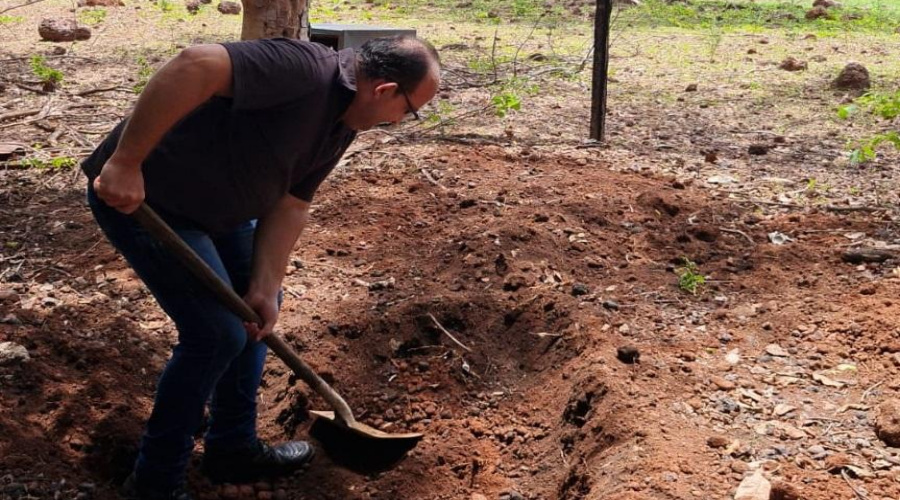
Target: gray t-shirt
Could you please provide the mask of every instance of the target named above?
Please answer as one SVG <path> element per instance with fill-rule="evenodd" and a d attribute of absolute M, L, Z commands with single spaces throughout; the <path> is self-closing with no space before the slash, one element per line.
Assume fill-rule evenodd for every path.
<path fill-rule="evenodd" d="M 142 164 L 147 203 L 164 214 L 211 232 L 225 231 L 249 220 L 264 217 L 286 193 L 310 202 L 319 185 L 332 170 L 355 137 L 355 133 L 340 120 L 356 93 L 355 54 L 351 48 L 338 52 L 319 44 L 289 39 L 266 39 L 223 44 L 231 58 L 233 69 L 233 96 L 229 98 L 213 97 L 177 123 L 164 137 Z M 126 117 L 81 165 L 92 181 L 114 151 L 126 122 Z"/>

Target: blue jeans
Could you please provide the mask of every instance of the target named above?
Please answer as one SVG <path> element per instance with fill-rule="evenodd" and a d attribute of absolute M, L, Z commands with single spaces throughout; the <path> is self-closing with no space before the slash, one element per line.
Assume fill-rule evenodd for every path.
<path fill-rule="evenodd" d="M 210 401 L 209 427 L 205 439 L 207 447 L 226 449 L 252 444 L 256 439 L 256 394 L 259 387 L 267 350 L 264 343 L 249 340 L 241 319 L 226 308 L 183 266 L 132 218 L 113 209 L 100 200 L 89 185 L 87 196 L 90 207 L 101 229 L 145 283 L 161 307 L 173 319 L 178 331 L 178 342 L 159 380 L 153 409 L 141 442 L 135 469 L 139 488 L 167 490 L 181 483 L 193 448 L 193 437 L 201 426 L 205 404 Z M 250 279 L 255 225 L 254 220 L 226 233 L 211 234 L 171 220 L 170 225 L 195 252 L 227 283 L 241 296 L 246 293 Z"/>

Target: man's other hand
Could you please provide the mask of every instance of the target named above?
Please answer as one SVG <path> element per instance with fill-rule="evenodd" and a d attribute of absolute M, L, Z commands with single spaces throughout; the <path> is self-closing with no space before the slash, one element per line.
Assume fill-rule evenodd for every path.
<path fill-rule="evenodd" d="M 93 181 L 93 187 L 98 197 L 111 207 L 125 214 L 129 214 L 135 211 L 144 200 L 145 196 L 143 175 L 139 166 L 120 161 L 114 155 L 106 162 L 97 178 Z"/>

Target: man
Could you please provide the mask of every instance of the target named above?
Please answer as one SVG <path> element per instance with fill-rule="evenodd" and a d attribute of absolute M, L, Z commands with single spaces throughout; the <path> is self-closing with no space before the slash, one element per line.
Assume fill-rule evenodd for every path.
<path fill-rule="evenodd" d="M 89 178 L 88 200 L 95 218 L 112 244 L 122 253 L 178 328 L 178 341 L 159 381 L 154 407 L 142 439 L 135 467 L 125 486 L 127 496 L 141 500 L 190 500 L 183 486 L 185 471 L 207 401 L 210 409 L 201 471 L 215 482 L 243 482 L 294 471 L 312 459 L 313 449 L 305 442 L 290 442 L 272 448 L 256 437 L 256 397 L 267 349 L 261 340 L 272 331 L 279 313 L 281 284 L 289 254 L 304 227 L 313 194 L 359 132 L 385 122 L 398 122 L 431 100 L 439 86 L 439 58 L 432 45 L 413 37 L 370 40 L 358 50 L 333 51 L 318 44 L 285 39 L 261 40 L 190 47 L 157 71 L 140 97 L 130 118 L 124 120 L 82 165 Z M 129 216 L 144 200 L 262 317 L 263 325 L 244 324 L 217 300 Z"/>

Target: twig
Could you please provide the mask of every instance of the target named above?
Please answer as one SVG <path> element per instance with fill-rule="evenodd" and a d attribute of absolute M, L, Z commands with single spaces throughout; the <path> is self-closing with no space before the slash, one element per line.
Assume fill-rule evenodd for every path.
<path fill-rule="evenodd" d="M 547 13 L 545 10 L 536 20 L 527 36 L 525 38 L 517 47 L 514 55 L 512 63 L 513 69 L 513 78 L 517 77 L 517 63 L 519 54 L 521 50 L 527 42 L 532 36 L 534 32 Z"/>
<path fill-rule="evenodd" d="M 453 336 L 447 329 L 442 326 L 434 316 L 429 312 L 428 315 L 439 329 L 451 339 L 455 343 L 466 351 L 471 352 L 471 349 L 462 343 Z"/>
<path fill-rule="evenodd" d="M 884 380 L 882 380 L 873 385 L 864 391 L 864 392 L 861 397 L 861 401 L 864 401 L 872 391 L 884 383 Z"/>
<path fill-rule="evenodd" d="M 3 121 L 11 119 L 26 117 L 38 114 L 41 110 L 39 107 L 34 109 L 12 112 L 0 114 L 0 121 Z"/>
<path fill-rule="evenodd" d="M 728 233 L 737 234 L 742 236 L 746 239 L 748 240 L 751 245 L 755 245 L 755 242 L 750 236 L 743 232 L 739 230 L 720 227 L 719 229 L 724 232 Z"/>
<path fill-rule="evenodd" d="M 26 3 L 6 8 L 7 9 L 1 10 L 0 9 L 0 14 L 4 14 L 6 12 L 19 8 L 35 4 L 43 1 L 45 0 L 30 0 L 26 2 Z"/>
<path fill-rule="evenodd" d="M 76 95 L 81 97 L 94 94 L 99 93 L 118 90 L 129 90 L 125 88 L 118 85 L 116 86 L 108 87 L 91 89 L 79 92 Z"/>
<path fill-rule="evenodd" d="M 442 189 L 446 190 L 447 188 L 442 185 L 435 179 L 432 176 L 425 168 L 421 167 L 419 169 L 423 175 L 428 181 L 434 185 L 439 187 Z"/>
<path fill-rule="evenodd" d="M 848 485 L 857 497 L 861 500 L 868 500 L 867 496 L 862 492 L 855 487 L 851 482 L 845 470 L 841 469 L 841 474 L 844 479 Z"/>

